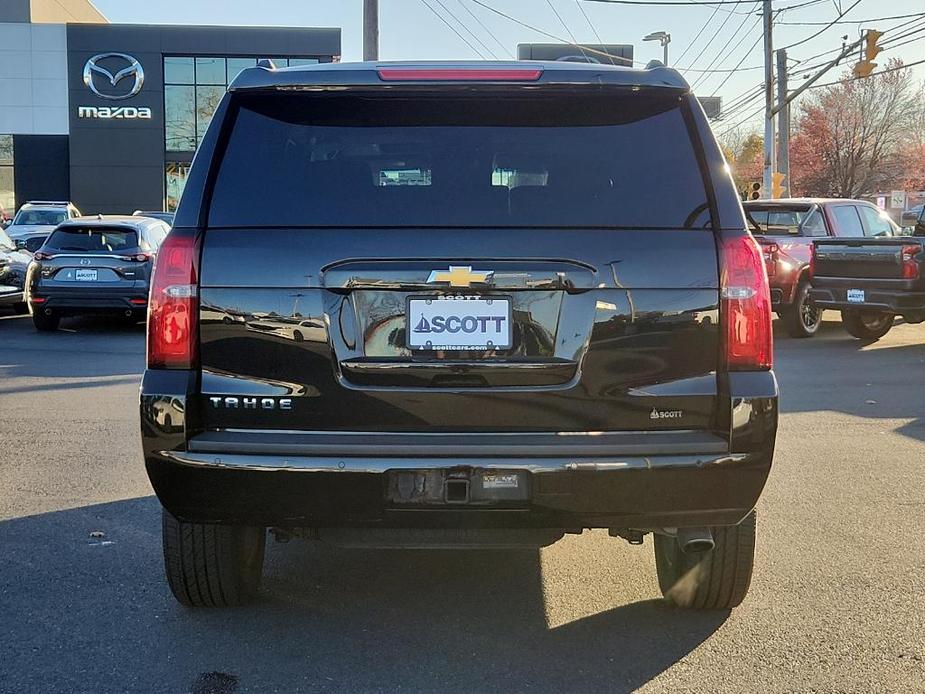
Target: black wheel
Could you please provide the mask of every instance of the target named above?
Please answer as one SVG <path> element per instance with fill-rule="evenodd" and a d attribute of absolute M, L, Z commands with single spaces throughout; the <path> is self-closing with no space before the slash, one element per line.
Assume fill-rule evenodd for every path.
<path fill-rule="evenodd" d="M 23 302 L 20 302 L 13 305 L 13 309 L 16 315 L 23 315 L 29 313 L 29 309 L 27 303 Z"/>
<path fill-rule="evenodd" d="M 781 315 L 788 335 L 795 338 L 806 338 L 814 336 L 818 331 L 822 321 L 822 310 L 814 306 L 809 296 L 810 285 L 802 281 L 798 286 L 793 305 L 782 311 Z"/>
<path fill-rule="evenodd" d="M 298 342 L 302 342 L 304 340 L 304 336 L 303 335 L 300 331 L 297 330 L 293 332 L 293 337 L 294 341 Z"/>
<path fill-rule="evenodd" d="M 700 554 L 687 554 L 682 552 L 676 537 L 655 534 L 655 552 L 657 573 L 660 589 L 667 601 L 680 607 L 700 609 L 730 609 L 739 605 L 747 594 L 753 570 L 756 532 L 756 512 L 752 511 L 738 526 L 721 526 L 712 528 L 715 545 L 713 550 Z"/>
<path fill-rule="evenodd" d="M 239 605 L 248 601 L 256 593 L 260 580 L 264 558 L 266 534 L 265 528 L 181 522 L 164 509 L 162 527 L 165 568 L 168 583 L 176 599 L 184 605 L 192 607 L 222 607 Z"/>
<path fill-rule="evenodd" d="M 60 322 L 60 316 L 48 315 L 37 311 L 33 311 L 32 318 L 34 326 L 38 331 L 52 331 L 57 330 Z"/>
<path fill-rule="evenodd" d="M 859 339 L 868 340 L 877 340 L 886 335 L 893 326 L 894 318 L 893 314 L 876 311 L 845 310 L 841 312 L 842 322 L 845 329 L 849 334 Z"/>

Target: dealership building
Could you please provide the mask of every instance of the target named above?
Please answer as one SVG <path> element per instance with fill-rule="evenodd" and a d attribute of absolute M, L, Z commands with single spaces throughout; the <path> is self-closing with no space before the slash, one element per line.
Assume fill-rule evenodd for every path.
<path fill-rule="evenodd" d="M 342 50 L 340 28 L 301 28 L 140 25 L 110 24 L 88 0 L 1 0 L 0 5 L 0 205 L 9 212 L 28 200 L 71 200 L 85 213 L 129 213 L 136 209 L 173 209 L 180 195 L 195 150 L 228 83 L 244 68 L 255 64 L 259 58 L 270 58 L 279 66 L 338 61 Z"/>

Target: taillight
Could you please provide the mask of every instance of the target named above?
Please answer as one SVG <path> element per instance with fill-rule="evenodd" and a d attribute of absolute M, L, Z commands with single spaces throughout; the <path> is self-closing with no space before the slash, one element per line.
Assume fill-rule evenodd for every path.
<path fill-rule="evenodd" d="M 506 82 L 517 81 L 536 81 L 542 76 L 542 69 L 534 68 L 442 68 L 438 67 L 416 68 L 402 68 L 388 67 L 378 69 L 379 78 L 384 81 L 502 81 Z"/>
<path fill-rule="evenodd" d="M 761 252 L 756 242 L 748 235 L 721 238 L 719 242 L 720 273 L 721 317 L 723 328 L 726 367 L 730 370 L 766 370 L 771 368 L 773 363 L 773 353 L 770 298 L 768 282 Z"/>
<path fill-rule="evenodd" d="M 904 245 L 901 249 L 902 279 L 918 279 L 919 275 L 919 265 L 916 259 L 916 255 L 923 249 L 920 246 Z"/>
<path fill-rule="evenodd" d="M 164 368 L 187 369 L 195 365 L 197 357 L 198 323 L 198 273 L 199 251 L 194 232 L 176 230 L 168 234 L 161 246 L 156 259 L 148 304 L 147 364 L 149 368 Z"/>
<path fill-rule="evenodd" d="M 809 279 L 811 279 L 815 276 L 816 272 L 817 254 L 817 249 L 814 243 L 809 245 L 810 258 L 809 256 L 808 273 Z"/>

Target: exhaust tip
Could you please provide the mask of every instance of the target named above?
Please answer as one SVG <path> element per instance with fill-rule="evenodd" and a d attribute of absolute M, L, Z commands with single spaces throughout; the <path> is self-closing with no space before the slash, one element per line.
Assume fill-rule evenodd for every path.
<path fill-rule="evenodd" d="M 50 308 L 46 308 L 45 310 L 44 308 L 44 313 L 46 316 L 50 316 L 52 315 L 52 311 Z"/>
<path fill-rule="evenodd" d="M 712 533 L 709 528 L 679 528 L 677 532 L 677 539 L 681 549 L 684 553 L 693 555 L 704 554 L 713 550 L 715 545 Z"/>

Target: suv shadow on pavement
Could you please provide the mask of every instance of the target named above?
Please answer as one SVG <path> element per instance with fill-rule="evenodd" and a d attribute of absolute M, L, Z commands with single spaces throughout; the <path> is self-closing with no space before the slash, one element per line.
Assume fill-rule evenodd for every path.
<path fill-rule="evenodd" d="M 191 611 L 176 605 L 163 581 L 160 559 L 160 509 L 155 497 L 146 497 L 0 521 L 0 546 L 5 557 L 4 587 L 0 592 L 5 638 L 5 684 L 13 691 L 240 691 L 488 691 L 632 691 L 681 660 L 717 630 L 730 613 L 675 610 L 657 600 L 633 601 L 549 628 L 540 557 L 535 551 L 512 552 L 368 551 L 338 549 L 294 540 L 289 544 L 269 543 L 263 588 L 254 606 L 220 611 Z M 591 565 L 607 568 L 567 580 L 581 580 L 583 593 L 597 580 L 606 603 L 620 576 L 634 564 L 601 555 Z M 630 549 L 610 539 L 606 546 L 616 552 L 651 552 L 651 545 Z"/>

